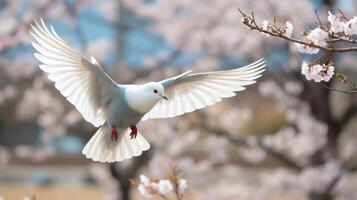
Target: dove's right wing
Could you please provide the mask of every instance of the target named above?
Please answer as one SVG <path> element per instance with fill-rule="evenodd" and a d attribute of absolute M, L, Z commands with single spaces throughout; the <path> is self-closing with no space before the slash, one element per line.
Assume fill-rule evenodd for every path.
<path fill-rule="evenodd" d="M 39 52 L 34 54 L 37 59 L 44 64 L 38 65 L 41 69 L 49 74 L 48 78 L 55 82 L 55 86 L 61 93 L 65 97 L 75 106 L 88 122 L 97 127 L 101 125 L 105 122 L 106 110 L 107 103 L 114 97 L 119 95 L 117 84 L 106 74 L 95 60 L 94 58 L 90 61 L 83 56 L 76 50 L 69 46 L 64 40 L 59 37 L 51 26 L 51 33 L 47 28 L 42 20 L 40 26 L 36 21 L 30 33 L 36 41 L 32 43 L 33 47 Z"/>
<path fill-rule="evenodd" d="M 161 100 L 144 116 L 142 120 L 160 118 L 173 117 L 212 105 L 224 98 L 235 96 L 238 91 L 245 90 L 245 86 L 255 83 L 257 78 L 259 78 L 264 70 L 265 64 L 265 60 L 261 59 L 253 63 L 243 67 L 224 71 L 217 71 L 193 74 L 189 71 L 180 75 L 159 82 L 165 87 L 165 94 L 168 98 L 168 100 Z"/>

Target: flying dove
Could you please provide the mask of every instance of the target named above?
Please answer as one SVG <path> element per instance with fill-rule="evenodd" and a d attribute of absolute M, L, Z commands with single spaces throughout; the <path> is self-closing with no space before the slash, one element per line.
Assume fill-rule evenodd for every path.
<path fill-rule="evenodd" d="M 87 58 L 57 35 L 52 26 L 48 29 L 41 18 L 41 24 L 35 21 L 30 32 L 34 39 L 31 44 L 38 51 L 33 55 L 42 63 L 38 67 L 48 74 L 48 78 L 55 83 L 55 87 L 69 102 L 73 104 L 88 122 L 99 128 L 86 145 L 82 152 L 87 158 L 101 162 L 115 162 L 141 155 L 145 151 L 149 149 L 150 145 L 138 131 L 136 126 L 139 122 L 150 119 L 174 117 L 206 107 L 220 101 L 224 98 L 235 96 L 236 92 L 245 90 L 245 86 L 255 83 L 265 69 L 265 61 L 261 59 L 243 67 L 230 70 L 201 73 L 192 73 L 188 71 L 177 76 L 156 82 L 149 82 L 141 85 L 131 84 L 117 84 L 105 73 L 100 65 L 93 57 Z"/>

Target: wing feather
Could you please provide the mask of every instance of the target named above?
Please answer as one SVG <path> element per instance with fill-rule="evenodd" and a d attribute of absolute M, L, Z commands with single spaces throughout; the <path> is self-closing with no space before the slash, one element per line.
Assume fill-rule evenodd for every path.
<path fill-rule="evenodd" d="M 62 95 L 77 108 L 87 121 L 97 127 L 101 125 L 105 122 L 106 106 L 110 100 L 119 94 L 116 83 L 108 76 L 96 62 L 92 62 L 83 56 L 62 39 L 58 35 L 51 25 L 50 31 L 46 26 L 42 19 L 40 25 L 36 20 L 33 26 L 31 24 L 32 29 L 30 33 L 33 37 L 32 45 L 38 51 L 33 55 L 42 63 L 38 67 L 48 74 L 48 78 L 55 83 L 55 88 L 59 90 Z"/>
<path fill-rule="evenodd" d="M 265 70 L 265 60 L 262 59 L 240 68 L 230 70 L 201 73 L 191 74 L 190 72 L 186 72 L 180 75 L 161 81 L 161 82 L 165 88 L 165 94 L 169 100 L 160 100 L 143 118 L 143 120 L 159 118 L 173 117 L 212 105 L 220 101 L 224 98 L 235 96 L 237 92 L 245 90 L 245 86 L 254 84 Z"/>

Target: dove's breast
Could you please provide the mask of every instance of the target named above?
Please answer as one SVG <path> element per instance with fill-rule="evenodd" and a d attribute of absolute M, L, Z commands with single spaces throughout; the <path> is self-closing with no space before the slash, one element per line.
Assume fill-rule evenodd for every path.
<path fill-rule="evenodd" d="M 107 122 L 110 124 L 122 129 L 128 128 L 129 126 L 137 124 L 141 119 L 143 116 L 143 114 L 136 111 L 131 108 L 130 107 L 124 95 L 125 93 L 125 89 L 127 89 L 123 87 L 119 87 L 119 93 L 122 94 L 118 96 L 109 103 L 107 115 Z"/>

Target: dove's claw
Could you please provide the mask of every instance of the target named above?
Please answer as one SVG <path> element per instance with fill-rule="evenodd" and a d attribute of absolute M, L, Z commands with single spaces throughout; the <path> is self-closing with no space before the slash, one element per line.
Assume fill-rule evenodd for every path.
<path fill-rule="evenodd" d="M 112 126 L 111 133 L 111 140 L 113 141 L 117 141 L 118 137 L 118 134 L 115 126 Z"/>
<path fill-rule="evenodd" d="M 130 126 L 131 131 L 130 135 L 130 139 L 135 139 L 137 135 L 138 131 L 137 132 L 137 127 L 135 125 L 131 125 L 133 126 Z"/>

